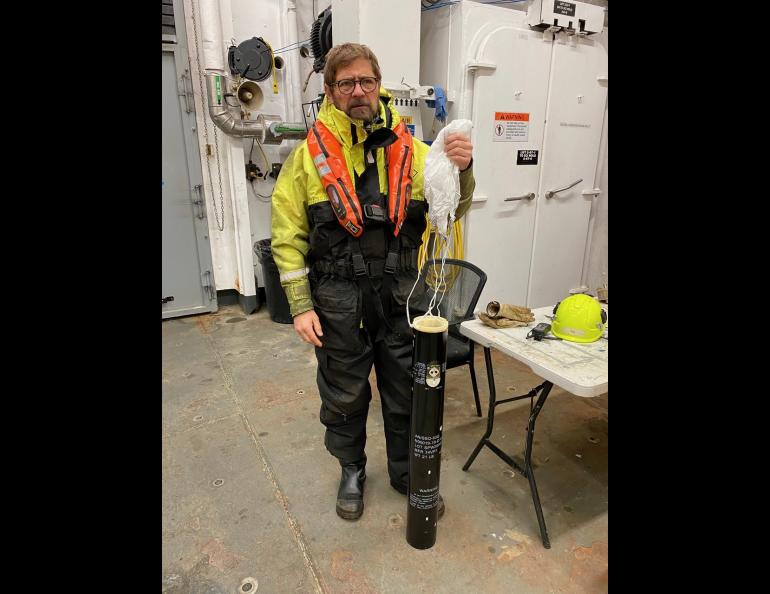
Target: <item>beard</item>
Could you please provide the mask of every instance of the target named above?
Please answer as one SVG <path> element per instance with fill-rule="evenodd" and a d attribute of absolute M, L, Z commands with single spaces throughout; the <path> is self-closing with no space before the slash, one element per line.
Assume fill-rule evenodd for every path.
<path fill-rule="evenodd" d="M 348 116 L 353 119 L 360 119 L 365 121 L 369 121 L 373 120 L 377 113 L 376 109 L 372 107 L 371 103 L 366 102 L 365 100 L 361 99 L 350 103 L 345 111 Z"/>

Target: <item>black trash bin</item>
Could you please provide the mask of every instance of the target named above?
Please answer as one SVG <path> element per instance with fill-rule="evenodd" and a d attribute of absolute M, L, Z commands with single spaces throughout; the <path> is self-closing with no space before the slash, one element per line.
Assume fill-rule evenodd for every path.
<path fill-rule="evenodd" d="M 266 300 L 271 320 L 278 323 L 291 324 L 293 320 L 286 295 L 280 283 L 280 274 L 272 255 L 271 242 L 270 238 L 257 241 L 254 245 L 254 251 L 261 265 L 263 273 L 266 297 Z"/>

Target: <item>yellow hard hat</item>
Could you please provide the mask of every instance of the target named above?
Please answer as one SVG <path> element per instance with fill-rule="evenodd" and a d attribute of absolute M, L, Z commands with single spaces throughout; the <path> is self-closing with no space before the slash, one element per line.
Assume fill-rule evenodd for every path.
<path fill-rule="evenodd" d="M 555 317 L 552 321 L 552 333 L 556 336 L 565 340 L 582 343 L 588 343 L 596 341 L 603 335 L 604 325 L 607 321 L 607 315 L 597 300 L 587 294 L 575 294 L 563 300 L 556 305 L 553 312 Z"/>

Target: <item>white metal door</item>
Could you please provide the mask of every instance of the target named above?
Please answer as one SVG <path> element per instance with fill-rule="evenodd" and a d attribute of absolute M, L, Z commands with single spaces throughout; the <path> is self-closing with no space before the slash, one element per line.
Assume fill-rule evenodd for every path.
<path fill-rule="evenodd" d="M 598 36 L 571 38 L 561 32 L 554 43 L 548 99 L 541 180 L 537 198 L 537 209 L 527 305 L 533 308 L 554 304 L 569 294 L 570 289 L 580 284 L 592 199 L 601 138 L 603 118 L 607 96 L 607 52 Z M 548 197 L 548 192 L 567 188 Z M 583 180 L 568 188 L 576 180 Z"/>
<path fill-rule="evenodd" d="M 466 217 L 465 227 L 466 245 L 465 259 L 475 264 L 487 273 L 488 280 L 479 301 L 481 307 L 490 300 L 522 305 L 526 301 L 534 227 L 535 199 L 528 199 L 537 193 L 541 163 L 548 78 L 552 43 L 543 41 L 542 34 L 508 24 L 502 24 L 492 30 L 475 45 L 478 49 L 466 64 L 477 64 L 473 94 L 473 129 L 475 190 L 474 205 Z"/>

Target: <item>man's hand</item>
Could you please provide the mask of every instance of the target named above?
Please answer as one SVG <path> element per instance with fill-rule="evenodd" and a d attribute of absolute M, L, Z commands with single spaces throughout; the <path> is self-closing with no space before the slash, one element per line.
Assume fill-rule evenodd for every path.
<path fill-rule="evenodd" d="M 320 321 L 317 315 L 313 310 L 310 310 L 294 316 L 293 321 L 295 330 L 303 341 L 313 344 L 318 347 L 323 346 L 317 336 L 323 336 Z"/>
<path fill-rule="evenodd" d="M 460 133 L 452 133 L 445 136 L 445 153 L 452 163 L 458 166 L 460 171 L 467 169 L 472 158 L 472 152 L 473 146 L 468 137 Z"/>

